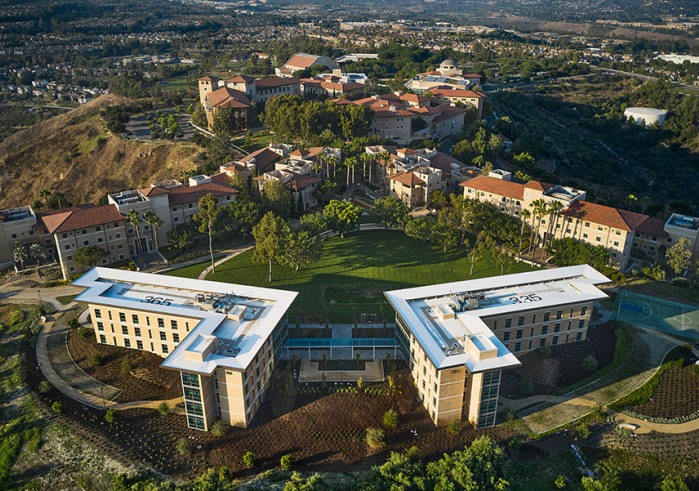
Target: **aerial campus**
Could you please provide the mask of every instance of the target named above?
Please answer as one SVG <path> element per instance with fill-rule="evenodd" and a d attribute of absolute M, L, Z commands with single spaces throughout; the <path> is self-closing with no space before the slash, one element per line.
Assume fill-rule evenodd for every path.
<path fill-rule="evenodd" d="M 699 204 L 696 200 L 696 139 L 699 117 L 692 55 L 660 54 L 661 40 L 625 41 L 617 30 L 573 40 L 556 30 L 533 34 L 529 27 L 460 26 L 425 4 L 419 21 L 368 21 L 337 5 L 347 18 L 339 22 L 326 12 L 286 5 L 215 6 L 240 21 L 236 35 L 212 45 L 211 4 L 177 5 L 155 38 L 170 55 L 152 54 L 141 41 L 91 37 L 90 69 L 77 60 L 54 62 L 55 40 L 27 51 L 15 42 L 26 37 L 10 20 L 0 66 L 0 101 L 12 116 L 0 116 L 0 336 L 4 350 L 0 359 L 0 489 L 226 490 L 491 490 L 699 490 Z M 54 20 L 56 40 L 64 29 L 90 29 L 58 10 L 40 21 Z M 211 30 L 194 45 L 171 33 L 203 23 Z M 29 6 L 11 14 L 21 20 L 39 14 Z M 105 6 L 95 20 L 121 14 Z"/>

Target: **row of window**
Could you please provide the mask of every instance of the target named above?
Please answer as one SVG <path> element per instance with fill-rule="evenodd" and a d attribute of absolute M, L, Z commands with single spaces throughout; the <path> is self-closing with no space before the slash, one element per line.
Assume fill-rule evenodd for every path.
<path fill-rule="evenodd" d="M 140 337 L 142 336 L 141 327 L 134 327 L 133 336 Z M 180 343 L 180 338 L 179 333 L 172 333 L 172 341 L 175 343 Z M 166 332 L 160 330 L 159 335 L 161 341 L 168 341 L 167 337 Z M 122 325 L 122 334 L 126 336 L 131 335 L 127 326 Z M 97 327 L 98 331 L 104 331 L 104 325 L 101 321 L 97 321 Z M 148 331 L 148 339 L 152 339 L 152 334 L 150 328 Z M 111 332 L 114 333 L 115 331 L 113 325 L 109 325 L 111 326 Z"/>
<path fill-rule="evenodd" d="M 520 352 L 522 349 L 522 342 L 515 342 L 513 352 Z M 555 346 L 558 345 L 559 339 L 559 335 L 554 335 L 551 339 L 551 346 Z M 540 338 L 538 347 L 542 348 L 546 346 L 546 340 L 549 338 L 544 337 Z M 583 332 L 585 331 L 578 331 L 576 334 L 576 341 L 578 342 L 582 340 Z M 533 340 L 529 340 L 527 349 L 530 350 L 534 348 Z M 565 343 L 569 341 L 569 334 L 566 334 L 566 339 Z M 510 350 L 510 345 L 506 343 L 506 348 Z"/>
<path fill-rule="evenodd" d="M 141 324 L 139 314 L 131 314 L 131 320 L 133 324 Z M 170 319 L 170 329 L 177 330 L 179 326 L 178 320 L 174 319 Z M 157 328 L 165 328 L 165 320 L 162 318 L 157 318 Z M 119 312 L 119 322 L 127 322 L 126 312 Z M 102 319 L 102 315 L 101 310 L 96 308 L 94 311 L 95 318 Z M 146 322 L 146 326 L 150 326 L 150 316 L 145 315 Z M 108 310 L 107 312 L 109 320 L 113 320 L 112 311 Z M 189 332 L 189 322 L 185 320 L 185 327 L 187 332 Z"/>
<path fill-rule="evenodd" d="M 136 340 L 136 349 L 140 350 L 144 350 L 144 345 L 142 340 Z M 129 348 L 133 348 L 133 346 L 130 339 L 124 338 L 124 347 Z M 165 344 L 161 344 L 161 350 L 163 354 L 169 354 L 169 347 Z M 106 335 L 100 333 L 99 338 L 101 344 L 107 344 Z M 112 343 L 114 346 L 118 346 L 117 339 L 114 337 L 112 337 Z M 155 352 L 154 342 L 150 342 L 150 351 Z"/>
<path fill-rule="evenodd" d="M 549 325 L 542 325 L 539 335 L 544 336 L 548 334 Z M 517 329 L 515 333 L 516 339 L 522 339 L 524 329 Z M 585 328 L 585 319 L 579 319 L 577 328 L 581 330 Z M 503 341 L 509 341 L 511 331 L 505 331 L 503 334 Z M 553 333 L 558 333 L 561 329 L 561 323 L 555 323 Z M 531 326 L 529 338 L 535 336 L 535 328 Z M 573 324 L 569 321 L 567 330 L 570 330 Z"/>
<path fill-rule="evenodd" d="M 526 315 L 520 315 L 517 320 L 517 326 L 525 326 Z M 560 309 L 555 312 L 555 320 L 560 320 L 564 318 L 564 311 Z M 505 319 L 504 329 L 512 327 L 512 316 Z M 543 314 L 543 322 L 549 322 L 551 318 L 551 312 L 548 311 Z M 584 316 L 587 314 L 588 306 L 582 306 L 579 316 Z M 576 317 L 575 312 L 575 308 L 571 308 L 569 314 L 566 318 L 571 318 Z M 537 324 L 537 314 L 533 313 L 530 324 Z M 492 329 L 494 330 L 498 328 L 498 321 L 496 318 L 493 322 Z"/>

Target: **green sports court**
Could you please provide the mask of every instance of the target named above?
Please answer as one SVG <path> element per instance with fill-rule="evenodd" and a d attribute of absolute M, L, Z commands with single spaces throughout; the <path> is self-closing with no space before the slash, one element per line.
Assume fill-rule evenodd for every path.
<path fill-rule="evenodd" d="M 616 319 L 652 329 L 692 341 L 699 341 L 699 307 L 684 304 L 633 293 L 626 291 L 621 291 L 616 297 Z"/>

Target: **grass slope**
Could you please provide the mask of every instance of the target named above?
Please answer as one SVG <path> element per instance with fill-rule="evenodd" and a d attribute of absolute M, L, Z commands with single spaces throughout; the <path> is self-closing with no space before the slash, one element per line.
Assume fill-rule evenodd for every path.
<path fill-rule="evenodd" d="M 381 293 L 386 290 L 498 275 L 499 270 L 488 256 L 475 264 L 473 277 L 469 275 L 470 264 L 464 248 L 455 248 L 445 253 L 438 247 L 428 244 L 424 246 L 418 241 L 407 237 L 402 232 L 386 231 L 366 231 L 348 235 L 344 238 L 335 237 L 324 241 L 322 259 L 310 268 L 294 273 L 288 267 L 273 265 L 273 281 L 269 284 L 267 276 L 267 264 L 252 263 L 252 250 L 239 255 L 217 268 L 216 273 L 207 275 L 208 280 L 284 289 L 301 292 L 290 310 L 290 320 L 294 323 L 297 314 L 328 314 L 333 322 L 351 322 L 353 313 L 382 313 L 390 317 L 391 310 Z M 354 305 L 349 297 L 343 302 L 331 303 L 326 300 L 324 292 L 326 287 L 331 287 L 333 297 L 337 298 L 338 287 L 345 287 L 349 296 L 356 295 L 358 284 L 376 292 L 376 299 L 360 298 Z M 178 276 L 195 277 L 206 266 L 197 265 L 170 273 Z M 517 263 L 510 272 L 530 271 L 530 266 Z"/>
<path fill-rule="evenodd" d="M 179 176 L 181 171 L 192 169 L 201 148 L 194 144 L 165 142 L 148 143 L 126 140 L 107 130 L 99 112 L 105 107 L 130 101 L 113 95 L 104 95 L 83 106 L 47 120 L 12 135 L 0 142 L 0 183 L 3 191 L 0 195 L 0 208 L 29 204 L 40 198 L 39 193 L 44 189 L 61 192 L 75 204 L 97 201 L 107 193 L 135 187 L 144 187 L 157 180 Z"/>

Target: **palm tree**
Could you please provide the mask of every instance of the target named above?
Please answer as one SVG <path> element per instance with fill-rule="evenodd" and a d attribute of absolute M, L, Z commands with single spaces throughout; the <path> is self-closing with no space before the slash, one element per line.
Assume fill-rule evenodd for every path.
<path fill-rule="evenodd" d="M 24 261 L 27 259 L 28 255 L 27 251 L 24 245 L 20 243 L 16 243 L 13 248 L 13 259 L 15 263 L 20 263 L 22 269 L 24 269 Z"/>
<path fill-rule="evenodd" d="M 38 243 L 32 243 L 29 247 L 29 254 L 33 259 L 37 260 L 38 264 L 41 265 L 41 259 L 45 257 L 45 254 L 40 244 Z"/>
<path fill-rule="evenodd" d="M 55 192 L 54 194 L 53 192 L 53 197 L 57 200 L 58 204 L 58 209 L 62 209 L 63 208 L 65 203 L 66 203 L 66 198 L 64 194 L 60 192 Z"/>
<path fill-rule="evenodd" d="M 336 168 L 338 161 L 338 159 L 334 156 L 336 155 L 327 155 L 324 160 L 325 160 L 327 167 L 327 176 L 330 180 L 330 168 L 332 165 L 333 169 L 333 176 L 331 180 L 335 181 L 336 175 Z"/>
<path fill-rule="evenodd" d="M 44 199 L 47 210 L 50 210 L 49 201 L 50 196 L 51 198 L 52 192 L 48 190 L 43 190 L 40 192 L 40 196 Z"/>
<path fill-rule="evenodd" d="M 555 236 L 556 232 L 556 227 L 558 224 L 558 220 L 560 213 L 564 209 L 564 205 L 560 202 L 555 200 L 550 203 L 548 210 L 550 214 L 551 218 L 548 229 L 548 240 L 550 245 Z M 546 243 L 543 244 L 546 246 Z"/>
<path fill-rule="evenodd" d="M 525 225 L 527 221 L 530 217 L 531 216 L 531 212 L 527 209 L 523 209 L 520 214 L 520 218 L 522 222 L 520 234 L 520 237 L 519 244 L 517 252 L 518 254 L 520 253 L 522 248 L 521 248 L 523 240 L 523 234 Z"/>
<path fill-rule="evenodd" d="M 153 237 L 153 241 L 156 251 L 159 251 L 158 242 L 157 229 L 163 225 L 163 221 L 158 215 L 153 212 L 149 210 L 143 216 L 143 220 L 150 225 Z"/>
<path fill-rule="evenodd" d="M 134 244 L 134 255 L 140 255 L 141 243 L 140 230 L 139 225 L 141 221 L 141 217 L 139 216 L 137 211 L 132 209 L 127 212 L 126 218 L 129 223 L 133 228 L 137 236 L 137 240 Z"/>
<path fill-rule="evenodd" d="M 354 173 L 355 169 L 358 164 L 358 161 L 356 157 L 347 157 L 344 163 L 347 170 L 347 188 L 348 194 L 350 189 L 350 174 L 351 172 L 352 184 L 354 184 Z"/>
<path fill-rule="evenodd" d="M 536 227 L 533 229 L 532 234 L 533 239 L 532 241 L 533 251 L 535 251 L 538 245 L 540 236 L 539 232 L 543 218 L 547 213 L 547 206 L 546 202 L 542 199 L 538 199 L 533 201 L 530 205 L 533 209 L 533 214 L 538 220 Z"/>
<path fill-rule="evenodd" d="M 386 189 L 387 176 L 388 172 L 387 168 L 390 162 L 390 153 L 387 151 L 382 151 L 378 156 L 379 162 L 381 162 L 383 169 L 381 182 L 382 186 L 382 190 L 385 191 Z"/>

